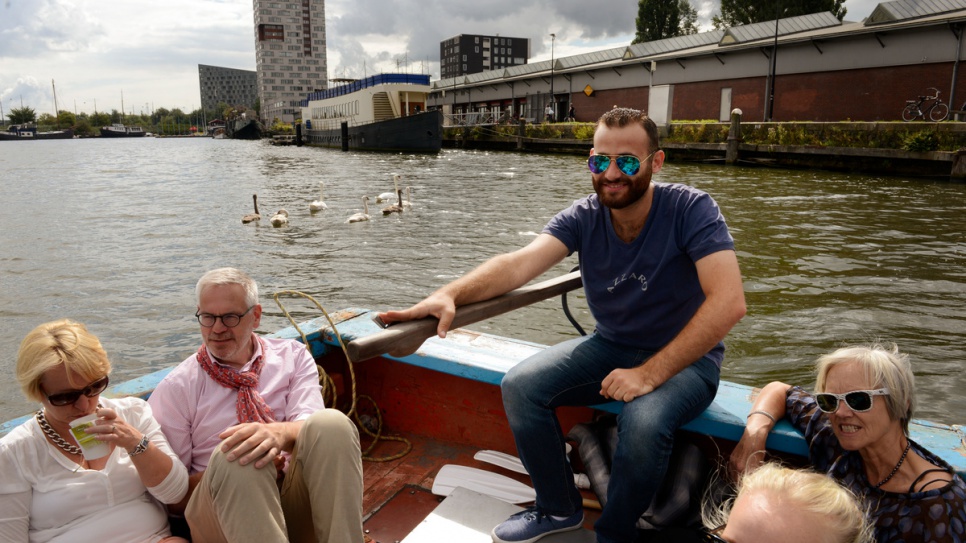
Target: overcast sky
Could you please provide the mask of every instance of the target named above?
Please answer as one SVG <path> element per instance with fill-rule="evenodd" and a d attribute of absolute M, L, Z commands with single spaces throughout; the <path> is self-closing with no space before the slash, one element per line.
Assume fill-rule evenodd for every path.
<path fill-rule="evenodd" d="M 200 106 L 197 64 L 255 70 L 252 0 L 0 0 L 0 100 L 4 113 L 23 104 L 41 113 L 54 113 L 52 79 L 55 83 L 58 108 L 81 112 L 121 110 L 122 96 L 125 111 L 138 113 L 161 107 L 194 110 Z M 326 0 L 328 77 L 357 77 L 382 71 L 406 71 L 439 77 L 439 41 L 463 33 L 522 37 L 531 39 L 531 60 L 550 59 L 550 33 L 555 33 L 553 56 L 560 57 L 630 44 L 634 34 L 637 0 L 486 0 Z M 846 0 L 846 20 L 857 21 L 871 14 L 878 0 Z M 699 12 L 699 26 L 705 31 L 721 0 L 690 0 Z"/>

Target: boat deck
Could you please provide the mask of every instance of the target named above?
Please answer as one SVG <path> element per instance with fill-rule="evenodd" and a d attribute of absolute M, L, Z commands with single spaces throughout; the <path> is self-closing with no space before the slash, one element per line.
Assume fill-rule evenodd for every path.
<path fill-rule="evenodd" d="M 412 536 L 421 543 L 435 542 L 437 536 L 448 533 L 450 542 L 460 532 L 471 528 L 468 521 L 453 521 L 448 528 L 429 518 L 445 499 L 431 492 L 435 476 L 443 465 L 454 464 L 474 467 L 492 471 L 530 485 L 528 477 L 474 459 L 473 455 L 480 449 L 474 446 L 449 443 L 422 436 L 405 436 L 412 445 L 412 450 L 403 457 L 388 461 L 365 461 L 363 465 L 364 475 L 364 529 L 373 542 L 394 543 L 402 541 L 421 524 L 432 523 L 433 527 L 421 529 Z M 512 512 L 514 506 L 485 497 L 470 497 L 469 502 L 499 516 L 500 520 L 487 525 L 484 541 L 489 541 L 488 530 Z M 395 441 L 381 441 L 370 454 L 377 456 L 393 456 L 404 444 Z M 589 508 L 585 510 L 585 528 L 591 529 L 600 512 Z M 468 501 L 467 497 L 455 493 L 445 500 Z M 591 491 L 583 491 L 586 498 L 597 499 Z M 434 534 L 431 538 L 427 533 L 420 535 L 425 529 Z M 460 536 L 459 542 L 471 541 Z M 370 441 L 363 439 L 364 449 Z"/>

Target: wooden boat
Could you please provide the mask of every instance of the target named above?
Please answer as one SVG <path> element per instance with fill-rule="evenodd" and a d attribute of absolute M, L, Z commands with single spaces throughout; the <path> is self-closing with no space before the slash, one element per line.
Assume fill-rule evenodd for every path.
<path fill-rule="evenodd" d="M 74 135 L 71 129 L 43 132 L 38 132 L 35 126 L 22 124 L 18 125 L 11 125 L 6 131 L 0 131 L 0 141 L 25 141 L 40 140 L 63 139 L 71 139 Z"/>
<path fill-rule="evenodd" d="M 302 105 L 302 117 L 305 129 L 304 140 L 306 144 L 334 148 L 377 151 L 438 152 L 442 144 L 442 112 L 426 110 L 427 97 L 431 89 L 428 75 L 391 73 L 371 76 L 361 80 L 349 79 L 335 79 L 340 85 L 328 90 L 310 93 Z"/>
<path fill-rule="evenodd" d="M 126 126 L 120 123 L 115 123 L 110 126 L 100 127 L 100 133 L 101 137 L 109 137 L 113 138 L 124 137 L 144 137 L 146 133 L 141 126 Z"/>
<path fill-rule="evenodd" d="M 475 458 L 480 450 L 516 454 L 502 405 L 499 383 L 507 369 L 546 346 L 457 328 L 581 287 L 579 273 L 574 273 L 523 288 L 494 299 L 461 307 L 446 340 L 435 337 L 435 318 L 396 324 L 384 329 L 373 320 L 374 311 L 350 308 L 278 331 L 271 335 L 305 341 L 330 378 L 330 389 L 338 393 L 336 405 L 346 411 L 354 404 L 356 419 L 373 433 L 363 432 L 364 455 L 381 461 L 364 461 L 364 511 L 366 532 L 373 541 L 413 543 L 490 542 L 489 530 L 519 507 L 493 497 L 501 490 L 516 491 L 530 482 L 525 475 L 502 470 Z M 752 387 L 723 381 L 713 405 L 683 429 L 694 440 L 705 440 L 718 450 L 727 452 L 740 435 L 755 392 Z M 961 428 L 915 420 L 909 427 L 913 438 L 951 464 L 962 475 L 966 475 L 966 443 Z M 479 468 L 493 473 L 485 482 L 455 489 L 444 501 L 431 491 L 448 464 Z M 807 450 L 803 437 L 782 420 L 767 440 L 769 451 L 787 460 L 803 462 Z M 171 368 L 113 386 L 107 394 L 118 396 L 133 395 L 146 397 Z M 607 402 L 593 408 L 568 408 L 557 410 L 564 430 L 576 423 L 590 421 L 595 411 L 618 412 L 620 403 Z M 590 531 L 580 531 L 546 537 L 548 543 L 595 541 Z M 592 508 L 585 509 L 585 528 L 590 528 L 600 513 Z M 397 358 L 383 353 L 414 348 L 423 343 L 414 354 Z M 25 420 L 26 416 L 0 425 L 0 436 Z M 449 485 L 474 482 L 457 476 L 447 475 Z M 584 497 L 592 501 L 596 496 L 583 489 Z M 380 434 L 375 444 L 371 434 Z"/>

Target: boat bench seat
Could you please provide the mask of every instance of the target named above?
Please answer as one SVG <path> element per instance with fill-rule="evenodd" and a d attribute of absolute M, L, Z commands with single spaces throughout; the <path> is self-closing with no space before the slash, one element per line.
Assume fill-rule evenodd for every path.
<path fill-rule="evenodd" d="M 402 357 L 384 356 L 401 362 L 468 379 L 498 385 L 507 371 L 521 361 L 545 348 L 545 345 L 461 329 L 450 330 L 445 339 L 433 337 L 425 341 L 415 354 Z M 753 388 L 743 385 L 722 381 L 715 401 L 701 416 L 684 426 L 686 430 L 735 441 L 741 437 L 747 415 L 751 407 Z M 785 421 L 780 421 L 766 443 L 770 449 L 798 455 L 807 455 L 807 447 L 800 433 Z M 360 309 L 360 314 L 336 325 L 345 342 L 381 331 L 371 320 L 372 314 Z M 614 413 L 620 413 L 622 402 L 610 401 L 592 407 Z M 328 348 L 339 348 L 332 332 L 328 329 L 324 341 Z M 284 337 L 300 337 L 294 328 L 288 328 L 276 334 Z M 309 322 L 309 326 L 327 327 L 328 323 L 321 319 Z M 314 343 L 314 338 L 310 336 L 310 342 Z"/>
<path fill-rule="evenodd" d="M 433 337 L 425 341 L 415 354 L 398 358 L 386 356 L 402 362 L 456 376 L 497 385 L 510 368 L 547 346 L 530 342 L 461 329 L 449 331 L 446 339 Z M 740 440 L 756 391 L 753 387 L 722 380 L 714 402 L 698 417 L 684 426 L 685 430 L 733 441 Z M 914 419 L 910 424 L 910 432 L 913 439 L 951 464 L 960 475 L 966 477 L 966 437 L 960 427 Z M 802 435 L 786 421 L 781 419 L 769 436 L 766 445 L 770 450 L 807 457 L 807 445 Z M 371 320 L 372 313 L 366 310 L 347 310 L 359 312 L 353 317 L 337 325 L 344 342 L 381 331 Z M 610 401 L 592 407 L 608 412 L 619 413 L 622 402 Z M 333 334 L 328 329 L 323 342 L 330 347 L 339 348 Z M 293 327 L 279 332 L 282 337 L 299 337 Z M 317 328 L 323 328 L 329 324 L 319 318 Z"/>

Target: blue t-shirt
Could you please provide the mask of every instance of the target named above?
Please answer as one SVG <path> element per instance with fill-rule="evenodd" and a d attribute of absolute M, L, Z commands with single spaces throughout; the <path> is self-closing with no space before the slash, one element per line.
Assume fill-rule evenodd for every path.
<path fill-rule="evenodd" d="M 610 341 L 654 352 L 660 350 L 682 330 L 705 300 L 694 262 L 715 252 L 734 249 L 734 242 L 717 205 L 709 195 L 686 185 L 653 183 L 654 193 L 651 210 L 641 233 L 630 243 L 622 242 L 612 227 L 609 208 L 601 205 L 596 194 L 578 200 L 555 216 L 543 230 L 565 244 L 570 253 L 578 252 L 582 278 L 589 307 L 596 321 L 597 332 Z M 724 345 L 720 342 L 706 355 L 720 366 L 723 359 Z"/>

